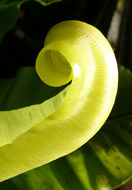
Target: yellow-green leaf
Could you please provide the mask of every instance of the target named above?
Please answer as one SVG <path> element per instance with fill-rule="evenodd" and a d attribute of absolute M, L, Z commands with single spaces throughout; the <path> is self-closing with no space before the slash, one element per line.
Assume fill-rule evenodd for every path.
<path fill-rule="evenodd" d="M 132 151 L 131 153 L 132 145 L 132 109 L 128 114 L 128 110 L 132 107 L 132 103 L 129 97 L 132 93 L 132 75 L 129 71 L 122 67 L 119 67 L 119 88 L 116 101 L 111 116 L 97 135 L 81 148 L 68 156 L 64 157 L 26 173 L 22 174 L 18 176 L 0 183 L 0 189 L 15 190 L 38 190 L 42 189 L 55 190 L 100 190 L 105 189 L 111 190 L 117 186 L 123 183 L 127 180 L 132 176 Z M 23 106 L 30 104 L 40 103 L 42 100 L 55 95 L 55 90 L 57 94 L 57 92 L 61 89 L 49 87 L 40 82 L 33 68 L 24 68 L 19 71 L 17 78 L 18 83 L 16 86 L 15 79 L 11 88 L 9 89 L 14 89 L 7 99 L 9 104 L 8 109 L 12 109 L 14 104 L 16 107 Z M 19 95 L 17 90 L 18 88 L 18 84 L 22 85 L 22 81 L 27 81 L 27 85 L 23 85 L 19 90 Z M 19 98 L 18 100 L 11 98 L 15 93 L 15 88 Z M 123 112 L 124 108 L 123 118 L 120 114 L 119 104 Z M 28 91 L 28 96 L 25 96 L 25 91 L 26 93 L 28 88 L 32 91 Z M 2 83 L 0 79 L 0 89 L 3 87 Z M 7 81 L 5 87 L 9 86 Z M 36 94 L 38 95 L 38 99 L 36 99 Z M 22 99 L 24 95 L 25 99 Z"/>
<path fill-rule="evenodd" d="M 63 92 L 59 95 L 39 105 L 30 106 L 15 110 L 0 113 L 0 181 L 4 180 L 32 169 L 45 164 L 70 153 L 77 149 L 93 137 L 102 126 L 110 113 L 115 100 L 116 92 L 117 94 L 118 77 L 117 66 L 115 57 L 111 47 L 103 35 L 95 27 L 79 21 L 68 21 L 55 25 L 49 32 L 45 40 L 45 46 L 39 54 L 36 63 L 36 70 L 42 80 L 49 85 L 54 86 L 60 86 L 66 84 L 72 80 L 71 84 L 66 95 L 61 104 L 59 100 L 61 96 L 64 97 Z"/>

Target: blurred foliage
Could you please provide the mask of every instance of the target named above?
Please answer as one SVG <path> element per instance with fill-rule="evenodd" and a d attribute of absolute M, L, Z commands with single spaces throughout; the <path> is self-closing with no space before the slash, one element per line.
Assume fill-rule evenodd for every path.
<path fill-rule="evenodd" d="M 4 38 L 5 33 L 13 27 L 17 20 L 18 16 L 19 9 L 20 3 L 19 1 L 14 1 L 10 2 L 7 0 L 4 0 L 0 1 L 0 41 L 1 43 L 3 36 Z"/>
<path fill-rule="evenodd" d="M 62 1 L 63 0 L 33 0 L 39 2 L 40 3 L 44 6 L 50 5 L 50 4 Z"/>
<path fill-rule="evenodd" d="M 7 31 L 9 31 L 15 24 L 18 18 L 19 14 L 19 9 L 22 4 L 23 3 L 31 0 L 1 0 L 0 3 L 0 41 L 1 43 L 2 39 Z M 61 1 L 62 0 L 33 0 L 38 2 L 45 6 L 50 4 L 53 3 Z"/>

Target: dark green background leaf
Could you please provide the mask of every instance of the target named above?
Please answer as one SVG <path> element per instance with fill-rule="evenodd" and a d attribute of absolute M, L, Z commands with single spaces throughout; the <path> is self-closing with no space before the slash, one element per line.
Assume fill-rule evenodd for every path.
<path fill-rule="evenodd" d="M 120 66 L 119 69 L 120 72 L 119 83 L 120 84 L 118 88 L 118 92 L 115 105 L 113 110 L 111 114 L 111 119 L 113 116 L 113 118 L 117 116 L 121 116 L 130 115 L 128 114 L 132 115 L 132 103 L 131 99 L 132 91 L 132 74 L 129 70 L 123 69 L 125 68 Z"/>
<path fill-rule="evenodd" d="M 7 32 L 12 29 L 15 24 L 17 21 L 19 13 L 19 9 L 21 5 L 25 2 L 29 1 L 31 0 L 0 0 L 0 42 L 1 42 L 6 32 Z M 32 1 L 36 1 L 45 6 L 50 4 L 53 3 L 61 1 L 62 0 L 34 0 Z"/>
<path fill-rule="evenodd" d="M 48 164 L 13 178 L 0 183 L 0 190 L 6 189 L 9 190 L 105 190 L 110 190 L 123 183 L 132 176 L 132 108 L 132 103 L 130 100 L 130 96 L 132 92 L 132 73 L 121 66 L 119 69 L 120 73 L 119 82 L 119 89 L 115 105 L 110 117 L 100 131 L 89 142 L 79 149 L 71 154 Z M 4 89 L 2 91 L 0 104 L 2 110 L 15 108 L 32 104 L 39 103 L 53 96 L 63 89 L 59 88 L 55 88 L 49 87 L 42 83 L 37 76 L 33 68 L 25 67 L 27 68 L 20 69 L 17 75 L 14 79 L 0 79 L 0 89 Z"/>
<path fill-rule="evenodd" d="M 1 42 L 6 32 L 10 30 L 13 27 L 17 20 L 18 16 L 20 1 L 15 1 L 9 2 L 6 0 L 5 2 L 4 0 L 0 2 L 0 42 Z"/>
<path fill-rule="evenodd" d="M 50 5 L 50 4 L 62 1 L 63 0 L 35 0 L 45 6 Z"/>

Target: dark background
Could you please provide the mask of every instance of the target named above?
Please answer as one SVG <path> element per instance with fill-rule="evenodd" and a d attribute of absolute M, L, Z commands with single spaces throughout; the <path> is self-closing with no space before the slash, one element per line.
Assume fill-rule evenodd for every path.
<path fill-rule="evenodd" d="M 28 2 L 23 4 L 19 13 L 19 18 L 16 24 L 13 29 L 6 34 L 0 46 L 0 55 L 1 59 L 0 64 L 1 67 L 0 72 L 0 78 L 7 77 L 11 77 L 15 74 L 19 67 L 24 66 L 34 66 L 37 55 L 40 50 L 43 46 L 44 39 L 46 34 L 51 27 L 57 23 L 64 20 L 76 19 L 79 20 L 84 21 L 97 27 L 102 31 L 104 35 L 106 35 L 111 21 L 112 16 L 116 6 L 117 0 L 91 0 L 93 1 L 85 0 L 63 0 L 62 2 L 53 4 L 45 7 L 36 2 Z"/>

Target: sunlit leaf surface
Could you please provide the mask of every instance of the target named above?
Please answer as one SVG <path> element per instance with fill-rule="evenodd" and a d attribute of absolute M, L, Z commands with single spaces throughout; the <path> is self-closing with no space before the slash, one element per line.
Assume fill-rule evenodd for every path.
<path fill-rule="evenodd" d="M 132 93 L 132 74 L 127 70 L 120 66 L 119 89 L 115 105 L 111 114 L 108 120 L 103 127 L 92 140 L 91 140 L 81 148 L 69 155 L 43 166 L 13 178 L 4 182 L 0 183 L 0 190 L 6 189 L 9 190 L 47 190 L 109 190 L 119 185 L 127 180 L 132 174 L 132 108 L 131 110 L 132 104 L 130 97 Z M 42 102 L 58 93 L 62 89 L 49 87 L 43 84 L 38 78 L 33 68 L 23 68 L 25 69 L 20 69 L 17 75 L 14 79 L 1 79 L 0 82 L 1 96 L 0 101 L 1 110 L 13 109 L 14 108 L 21 107 Z"/>

